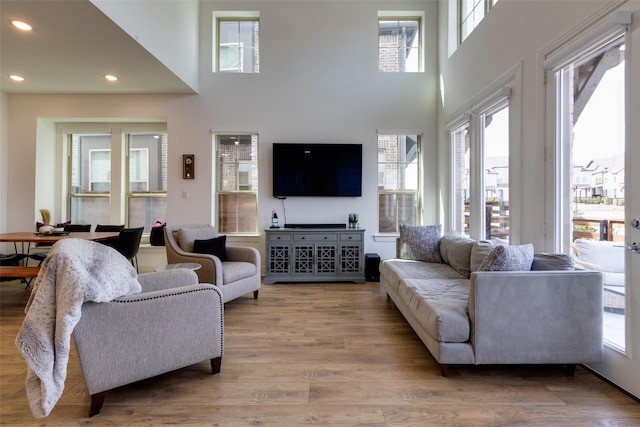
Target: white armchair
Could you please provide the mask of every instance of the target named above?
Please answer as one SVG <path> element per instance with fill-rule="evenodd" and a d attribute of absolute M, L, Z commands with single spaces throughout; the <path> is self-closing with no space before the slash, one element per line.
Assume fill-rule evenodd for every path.
<path fill-rule="evenodd" d="M 168 224 L 165 228 L 165 244 L 168 263 L 199 263 L 202 267 L 196 271 L 200 282 L 216 284 L 222 291 L 224 303 L 228 302 L 252 291 L 254 299 L 258 299 L 258 293 L 261 286 L 261 280 L 260 276 L 261 268 L 260 252 L 253 247 L 231 246 L 225 246 L 226 260 L 222 261 L 218 256 L 206 253 L 194 253 L 194 240 L 207 240 L 218 237 L 215 228 L 207 224 L 194 224 L 174 226 Z"/>

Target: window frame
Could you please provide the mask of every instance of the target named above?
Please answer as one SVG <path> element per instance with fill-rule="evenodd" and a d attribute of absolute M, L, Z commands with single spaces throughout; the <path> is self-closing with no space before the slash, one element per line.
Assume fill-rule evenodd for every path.
<path fill-rule="evenodd" d="M 462 44 L 469 36 L 480 23 L 487 15 L 493 7 L 497 4 L 499 0 L 479 0 L 477 6 L 473 8 L 469 14 L 464 18 L 462 12 L 465 0 L 457 0 L 457 25 L 458 45 Z M 478 6 L 479 8 L 481 3 L 482 5 L 483 16 L 475 23 L 471 29 L 465 35 L 463 32 L 464 25 L 473 14 Z"/>
<path fill-rule="evenodd" d="M 260 74 L 260 12 L 254 11 L 214 11 L 212 15 L 212 73 L 242 74 Z M 247 47 L 240 41 L 237 43 L 220 43 L 220 26 L 221 22 L 256 22 L 258 26 L 257 33 L 257 38 L 251 47 Z M 239 48 L 243 53 L 245 49 L 250 49 L 256 53 L 256 71 L 243 71 L 244 67 L 244 59 L 241 54 L 241 65 L 239 71 L 235 71 L 221 69 L 220 49 L 221 45 L 239 45 Z"/>
<path fill-rule="evenodd" d="M 425 45 L 425 16 L 424 11 L 378 11 L 377 28 L 378 26 L 377 37 L 377 51 L 378 49 L 377 60 L 378 72 L 389 73 L 423 73 L 425 70 Z M 417 38 L 418 44 L 417 50 L 418 54 L 417 63 L 418 61 L 418 70 L 404 71 L 399 69 L 398 71 L 385 71 L 380 69 L 380 50 L 381 46 L 380 39 L 380 22 L 383 21 L 417 21 L 417 27 L 418 35 L 414 38 Z"/>
<path fill-rule="evenodd" d="M 214 169 L 213 181 L 215 192 L 215 217 L 214 221 L 219 232 L 227 235 L 238 236 L 255 236 L 259 235 L 259 212 L 258 208 L 260 179 L 259 174 L 259 136 L 258 132 L 240 132 L 238 133 L 218 133 L 213 135 Z M 222 198 L 226 195 L 230 196 L 249 195 L 253 195 L 255 214 L 254 230 L 248 230 L 238 231 L 238 221 L 236 221 L 236 230 L 234 231 L 222 226 L 222 211 L 223 205 Z M 235 170 L 236 188 L 232 190 L 223 190 L 222 182 L 223 176 L 220 145 L 222 138 L 230 138 L 235 137 L 239 140 L 243 137 L 251 137 L 250 158 L 249 160 L 235 158 L 235 162 L 237 169 Z M 245 165 L 250 164 L 249 181 L 249 190 L 240 189 L 242 185 L 240 181 L 241 174 L 240 165 Z M 251 181 L 254 180 L 254 189 L 251 189 Z"/>
<path fill-rule="evenodd" d="M 128 139 L 129 135 L 142 134 L 166 134 L 166 123 L 160 122 L 134 123 L 83 123 L 61 122 L 56 125 L 57 140 L 60 141 L 60 146 L 63 156 L 59 171 L 63 183 L 60 195 L 60 209 L 57 220 L 71 220 L 73 199 L 84 198 L 103 198 L 109 200 L 108 211 L 108 222 L 114 224 L 123 224 L 129 227 L 129 200 L 133 197 L 142 197 L 167 198 L 167 191 L 150 193 L 142 192 L 132 195 L 130 190 L 129 173 Z M 109 147 L 99 151 L 110 151 L 111 161 L 110 192 L 105 193 L 85 194 L 74 192 L 72 187 L 74 176 L 71 145 L 73 135 L 101 135 L 109 137 Z M 150 230 L 152 223 L 144 224 L 146 235 Z M 166 168 L 167 164 L 159 164 L 159 168 Z"/>
<path fill-rule="evenodd" d="M 415 210 L 414 214 L 415 220 L 415 224 L 408 225 L 422 225 L 422 204 L 423 200 L 422 193 L 422 171 L 423 167 L 422 156 L 422 147 L 423 131 L 379 131 L 376 140 L 377 151 L 376 160 L 377 169 L 376 176 L 376 184 L 377 192 L 376 196 L 377 204 L 377 234 L 382 235 L 398 235 L 400 230 L 400 218 L 398 214 L 401 203 L 396 200 L 395 211 L 395 231 L 383 231 L 380 229 L 381 217 L 381 206 L 380 201 L 382 195 L 411 196 L 415 197 Z M 381 165 L 395 164 L 399 166 L 403 162 L 397 162 L 381 161 L 381 150 L 379 147 L 381 137 L 401 137 L 416 136 L 416 181 L 414 190 L 400 189 L 389 189 L 381 188 L 380 181 L 381 177 L 379 172 Z M 384 176 L 382 178 L 384 183 Z"/>

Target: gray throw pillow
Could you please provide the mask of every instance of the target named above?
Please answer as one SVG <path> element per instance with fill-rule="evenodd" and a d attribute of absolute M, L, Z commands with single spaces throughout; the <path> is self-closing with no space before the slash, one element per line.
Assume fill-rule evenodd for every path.
<path fill-rule="evenodd" d="M 441 225 L 415 226 L 400 224 L 399 251 L 399 256 L 401 259 L 422 261 L 438 263 L 443 262 L 439 250 L 439 244 L 441 236 Z"/>
<path fill-rule="evenodd" d="M 567 254 L 557 253 L 535 253 L 534 256 L 531 270 L 575 270 L 575 263 L 573 257 Z"/>
<path fill-rule="evenodd" d="M 534 253 L 533 244 L 526 244 L 524 245 L 502 245 L 496 246 L 488 256 L 484 260 L 477 271 L 527 271 L 531 269 Z"/>
<path fill-rule="evenodd" d="M 440 252 L 443 262 L 449 265 L 461 274 L 470 277 L 470 268 L 471 252 L 475 241 L 466 236 L 452 232 L 444 235 L 440 241 Z"/>

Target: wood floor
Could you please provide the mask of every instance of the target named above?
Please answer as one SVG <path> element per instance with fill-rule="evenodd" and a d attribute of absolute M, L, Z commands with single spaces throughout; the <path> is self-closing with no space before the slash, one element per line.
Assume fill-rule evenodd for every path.
<path fill-rule="evenodd" d="M 101 414 L 87 419 L 89 402 L 74 348 L 70 360 L 65 392 L 49 417 L 41 420 L 32 417 L 25 396 L 26 365 L 14 344 L 29 293 L 17 281 L 0 283 L 0 424 L 10 426 L 53 425 L 58 426 L 105 425 L 128 426 L 151 426 L 167 424 L 198 426 L 426 426 L 640 426 L 640 404 L 579 366 L 574 377 L 565 377 L 562 366 L 527 367 L 517 366 L 451 367 L 447 378 L 441 377 L 439 367 L 390 301 L 378 283 L 271 285 L 264 285 L 257 301 L 250 294 L 225 306 L 225 350 L 220 375 L 209 375 L 209 361 L 108 392 Z"/>

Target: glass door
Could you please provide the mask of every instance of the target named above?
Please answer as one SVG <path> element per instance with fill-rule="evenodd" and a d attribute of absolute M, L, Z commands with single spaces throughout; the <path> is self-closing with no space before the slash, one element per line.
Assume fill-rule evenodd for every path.
<path fill-rule="evenodd" d="M 557 130 L 560 174 L 562 185 L 560 208 L 562 250 L 572 253 L 580 267 L 602 271 L 604 278 L 603 303 L 604 317 L 604 340 L 606 344 L 624 352 L 625 344 L 626 287 L 625 280 L 625 48 L 623 36 L 590 49 L 556 72 L 556 98 L 558 102 L 559 121 Z"/>

